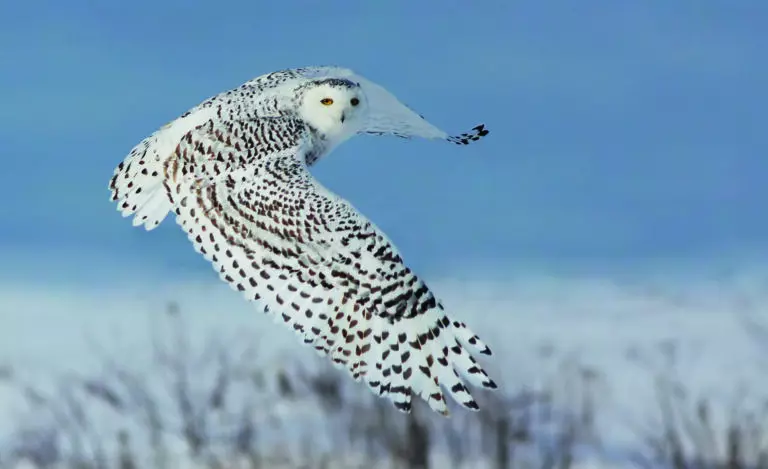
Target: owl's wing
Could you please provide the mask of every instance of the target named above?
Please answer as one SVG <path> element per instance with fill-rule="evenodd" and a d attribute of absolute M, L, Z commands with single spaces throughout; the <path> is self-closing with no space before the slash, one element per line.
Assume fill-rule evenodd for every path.
<path fill-rule="evenodd" d="M 355 74 L 355 80 L 360 83 L 368 99 L 370 112 L 365 127 L 361 133 L 377 135 L 391 135 L 402 138 L 420 137 L 430 139 L 441 139 L 456 144 L 465 145 L 478 140 L 489 133 L 484 124 L 479 124 L 467 132 L 454 135 L 449 135 L 443 130 L 435 126 L 402 102 L 398 98 L 383 87 L 361 76 Z"/>
<path fill-rule="evenodd" d="M 490 355 L 490 349 L 460 321 L 450 319 L 427 285 L 405 265 L 402 258 L 387 236 L 346 201 L 323 187 L 309 173 L 303 159 L 307 144 L 297 127 L 285 131 L 285 119 L 258 119 L 253 121 L 216 124 L 212 121 L 187 134 L 174 152 L 174 160 L 166 165 L 166 184 L 178 221 L 198 251 L 211 262 L 223 280 L 295 332 L 307 343 L 340 367 L 346 368 L 355 380 L 364 380 L 375 394 L 388 397 L 398 409 L 408 412 L 414 394 L 424 399 L 436 411 L 447 415 L 446 399 L 441 387 L 466 408 L 478 408 L 464 382 L 490 389 L 497 387 L 471 355 L 469 350 Z"/>
<path fill-rule="evenodd" d="M 156 228 L 165 218 L 171 209 L 163 184 L 164 178 L 163 169 L 182 137 L 189 131 L 211 119 L 233 119 L 249 114 L 261 117 L 274 117 L 286 114 L 280 107 L 291 102 L 286 92 L 309 79 L 294 69 L 288 69 L 265 74 L 248 81 L 237 87 L 210 97 L 182 114 L 150 135 L 134 147 L 114 171 L 109 186 L 112 201 L 116 202 L 118 209 L 124 217 L 133 216 L 133 226 L 143 225 L 147 231 Z"/>

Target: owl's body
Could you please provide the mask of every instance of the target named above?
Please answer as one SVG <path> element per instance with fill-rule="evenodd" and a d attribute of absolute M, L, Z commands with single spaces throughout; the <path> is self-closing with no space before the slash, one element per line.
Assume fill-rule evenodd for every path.
<path fill-rule="evenodd" d="M 283 71 L 256 78 L 233 90 L 211 98 L 162 128 L 135 147 L 117 169 L 109 187 L 124 216 L 134 215 L 134 224 L 154 229 L 171 210 L 195 247 L 212 264 L 226 283 L 295 331 L 309 345 L 349 371 L 355 380 L 364 380 L 375 393 L 390 398 L 399 410 L 410 411 L 412 393 L 424 399 L 435 411 L 448 414 L 442 387 L 457 401 L 471 410 L 478 407 L 463 382 L 487 388 L 497 387 L 468 351 L 491 352 L 462 322 L 448 319 L 442 306 L 423 281 L 410 270 L 386 235 L 342 198 L 327 190 L 311 176 L 307 168 L 357 133 L 388 134 L 406 137 L 440 138 L 463 145 L 488 133 L 482 125 L 459 137 L 448 136 L 403 105 L 387 91 L 348 70 L 332 67 L 316 67 Z"/>

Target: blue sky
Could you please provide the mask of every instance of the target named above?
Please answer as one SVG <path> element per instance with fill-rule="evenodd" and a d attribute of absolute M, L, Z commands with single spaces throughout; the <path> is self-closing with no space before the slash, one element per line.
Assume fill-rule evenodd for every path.
<path fill-rule="evenodd" d="M 315 175 L 386 230 L 418 271 L 436 271 L 444 267 L 469 264 L 511 269 L 529 265 L 623 265 L 651 260 L 704 259 L 734 255 L 761 255 L 767 246 L 768 140 L 763 113 L 768 103 L 767 4 L 759 1 L 635 2 L 595 2 L 578 8 L 571 2 L 497 1 L 474 6 L 459 1 L 387 2 L 260 2 L 140 1 L 124 2 L 27 0 L 0 6 L 0 98 L 0 152 L 5 168 L 0 173 L 0 250 L 6 258 L 0 273 L 14 276 L 25 271 L 67 272 L 87 261 L 100 276 L 122 261 L 152 270 L 209 272 L 171 219 L 151 234 L 134 228 L 114 210 L 106 186 L 115 165 L 147 134 L 201 100 L 263 73 L 291 66 L 330 64 L 347 66 L 385 86 L 432 121 L 452 133 L 484 121 L 492 133 L 484 142 L 464 149 L 437 142 L 362 137 L 348 142 L 316 168 Z"/>

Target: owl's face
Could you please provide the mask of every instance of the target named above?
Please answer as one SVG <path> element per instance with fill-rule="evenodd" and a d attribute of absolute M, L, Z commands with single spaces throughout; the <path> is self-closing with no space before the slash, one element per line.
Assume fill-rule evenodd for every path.
<path fill-rule="evenodd" d="M 336 143 L 340 143 L 353 135 L 361 128 L 367 108 L 366 98 L 359 85 L 347 80 L 331 79 L 317 82 L 310 86 L 304 94 L 299 111 L 300 117 L 324 136 L 326 140 Z"/>

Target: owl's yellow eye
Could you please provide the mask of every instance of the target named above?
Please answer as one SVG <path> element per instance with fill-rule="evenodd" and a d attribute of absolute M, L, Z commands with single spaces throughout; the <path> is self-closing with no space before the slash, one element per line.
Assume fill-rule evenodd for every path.
<path fill-rule="evenodd" d="M 322 105 L 328 106 L 334 103 L 333 99 L 329 98 L 325 98 L 320 101 Z"/>

